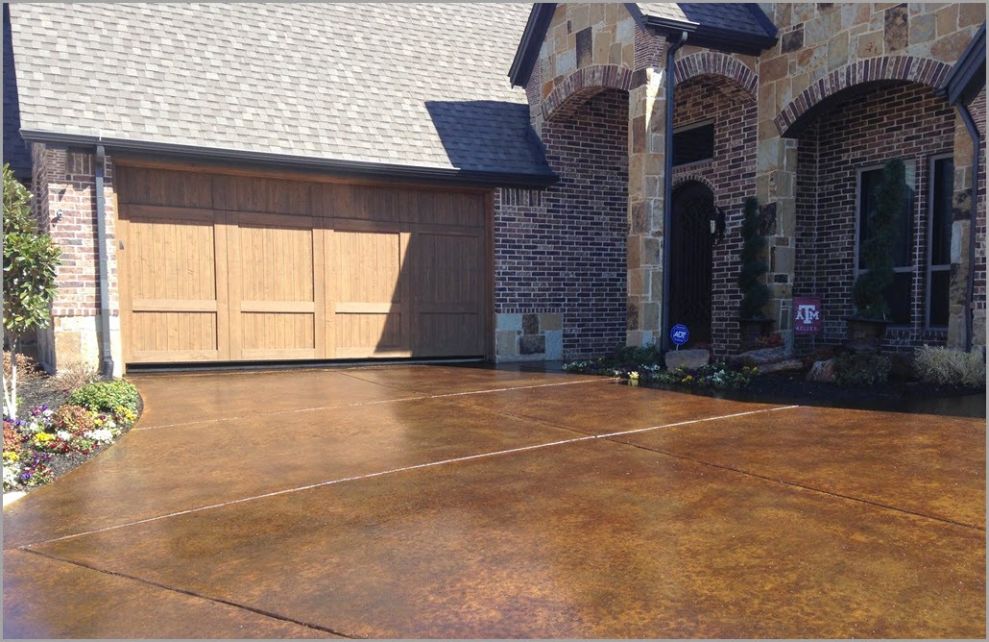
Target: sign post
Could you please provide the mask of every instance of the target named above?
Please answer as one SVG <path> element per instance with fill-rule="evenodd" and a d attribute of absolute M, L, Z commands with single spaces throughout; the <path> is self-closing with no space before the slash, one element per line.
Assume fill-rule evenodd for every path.
<path fill-rule="evenodd" d="M 671 341 L 675 344 L 676 348 L 674 349 L 678 350 L 680 346 L 686 343 L 689 339 L 689 330 L 687 326 L 683 324 L 675 324 L 670 331 L 670 335 Z"/>

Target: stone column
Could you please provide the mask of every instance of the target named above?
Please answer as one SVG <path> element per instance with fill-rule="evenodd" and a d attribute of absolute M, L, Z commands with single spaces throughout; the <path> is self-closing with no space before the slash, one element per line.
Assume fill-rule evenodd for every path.
<path fill-rule="evenodd" d="M 792 344 L 792 290 L 795 262 L 797 139 L 782 138 L 773 122 L 764 119 L 758 125 L 757 186 L 757 197 L 761 206 L 766 207 L 774 221 L 768 232 L 767 245 L 769 271 L 766 277 L 772 295 L 765 313 L 776 322 L 776 330 L 782 334 L 788 346 Z"/>
<path fill-rule="evenodd" d="M 954 174 L 951 250 L 951 270 L 949 296 L 949 318 L 947 346 L 956 349 L 964 349 L 966 342 L 966 313 L 965 302 L 970 271 L 977 268 L 972 264 L 969 250 L 972 202 L 971 197 L 972 176 L 973 144 L 960 113 L 956 111 L 953 152 Z M 984 345 L 986 320 L 984 280 L 977 272 L 973 304 L 972 345 L 977 346 Z M 976 234 L 976 265 L 985 265 L 985 196 L 980 196 L 978 206 L 978 218 Z M 977 126 L 984 122 L 984 98 L 971 111 Z M 985 166 L 981 163 L 979 181 L 984 179 Z"/>
<path fill-rule="evenodd" d="M 629 172 L 628 199 L 629 233 L 627 243 L 628 297 L 627 346 L 643 346 L 658 340 L 663 328 L 661 316 L 663 290 L 662 253 L 664 195 L 663 190 L 663 175 L 665 164 L 665 91 L 666 73 L 662 68 L 651 66 L 636 72 L 629 95 Z"/>

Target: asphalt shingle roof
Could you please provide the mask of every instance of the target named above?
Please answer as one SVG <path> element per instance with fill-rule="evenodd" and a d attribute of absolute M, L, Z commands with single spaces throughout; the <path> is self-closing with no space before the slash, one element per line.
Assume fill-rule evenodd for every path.
<path fill-rule="evenodd" d="M 644 15 L 684 22 L 692 22 L 711 27 L 759 36 L 773 35 L 756 17 L 755 11 L 761 11 L 755 3 L 690 3 L 655 2 L 651 3 L 636 3 L 640 10 Z"/>
<path fill-rule="evenodd" d="M 530 127 L 524 90 L 512 88 L 505 75 L 527 19 L 528 4 L 26 4 L 10 4 L 22 129 L 317 158 L 487 172 L 549 173 Z"/>

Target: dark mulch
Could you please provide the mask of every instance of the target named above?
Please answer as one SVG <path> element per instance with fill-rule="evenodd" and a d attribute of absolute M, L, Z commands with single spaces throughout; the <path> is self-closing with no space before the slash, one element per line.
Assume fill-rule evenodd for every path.
<path fill-rule="evenodd" d="M 757 402 L 853 408 L 966 417 L 986 417 L 986 391 L 948 386 L 936 386 L 931 384 L 892 378 L 887 383 L 871 386 L 842 386 L 832 383 L 806 381 L 804 371 L 758 374 L 744 390 L 685 390 L 692 393 L 707 396 Z M 670 389 L 685 391 L 683 387 L 655 386 Z"/>

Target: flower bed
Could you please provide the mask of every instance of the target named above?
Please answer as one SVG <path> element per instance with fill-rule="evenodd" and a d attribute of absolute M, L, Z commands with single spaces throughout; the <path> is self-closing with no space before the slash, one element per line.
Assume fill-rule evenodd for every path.
<path fill-rule="evenodd" d="M 750 367 L 733 368 L 723 363 L 711 364 L 695 369 L 683 369 L 667 370 L 662 364 L 662 356 L 653 345 L 642 348 L 628 348 L 620 349 L 610 356 L 589 360 L 572 361 L 563 365 L 563 369 L 568 372 L 617 377 L 633 385 L 641 383 L 657 384 L 675 387 L 725 389 L 738 389 L 747 387 L 758 373 L 758 369 Z"/>
<path fill-rule="evenodd" d="M 136 388 L 128 382 L 116 380 L 92 382 L 74 390 L 69 396 L 67 401 L 56 409 L 43 404 L 33 407 L 25 417 L 16 419 L 4 418 L 3 469 L 3 491 L 24 490 L 46 484 L 57 476 L 75 467 L 113 442 L 134 423 L 138 415 L 140 400 Z"/>

